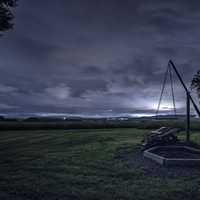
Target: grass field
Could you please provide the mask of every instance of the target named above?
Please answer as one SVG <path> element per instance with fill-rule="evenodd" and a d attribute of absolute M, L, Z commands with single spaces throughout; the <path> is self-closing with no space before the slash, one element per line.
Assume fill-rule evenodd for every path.
<path fill-rule="evenodd" d="M 168 200 L 179 199 L 183 200 L 194 199 L 199 199 L 200 193 L 200 169 L 195 169 L 195 173 L 187 173 L 190 169 L 185 169 L 184 173 L 179 173 L 178 169 L 163 169 L 155 164 L 148 167 L 149 162 L 143 161 L 141 154 L 139 145 L 143 135 L 149 130 L 143 129 L 126 128 L 106 129 L 58 130 L 0 131 L 0 199 L 4 200 L 11 199 L 21 200 L 26 199 L 81 199 L 94 200 L 101 199 L 105 200 L 118 199 L 150 200 L 148 199 L 163 200 Z M 200 136 L 197 132 L 192 135 L 196 142 L 200 143 Z"/>

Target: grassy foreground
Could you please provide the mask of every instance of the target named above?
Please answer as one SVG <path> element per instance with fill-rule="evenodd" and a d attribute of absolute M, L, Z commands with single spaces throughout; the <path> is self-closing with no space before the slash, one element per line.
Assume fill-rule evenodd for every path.
<path fill-rule="evenodd" d="M 68 130 L 18 131 L 5 131 L 0 133 L 0 199 L 4 200 L 11 199 L 21 200 L 26 199 L 82 199 L 93 200 L 101 199 L 105 200 L 118 199 L 125 199 L 148 200 L 152 198 L 156 200 L 191 199 L 199 199 L 200 193 L 199 182 L 200 184 L 200 176 L 177 176 L 173 177 L 154 175 L 156 174 L 146 173 L 145 166 L 136 167 L 136 165 L 131 165 L 127 155 L 134 162 L 135 154 L 139 152 L 139 144 L 143 136 L 149 130 L 128 128 L 126 129 L 112 129 Z M 194 140 L 200 142 L 200 137 L 197 133 L 192 135 Z"/>

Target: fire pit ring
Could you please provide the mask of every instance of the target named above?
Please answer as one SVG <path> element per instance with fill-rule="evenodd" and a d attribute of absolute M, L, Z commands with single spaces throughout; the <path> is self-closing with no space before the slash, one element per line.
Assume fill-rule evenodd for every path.
<path fill-rule="evenodd" d="M 193 147 L 187 146 L 182 146 L 172 145 L 170 146 L 156 146 L 148 149 L 143 152 L 144 157 L 148 158 L 156 162 L 161 165 L 166 166 L 200 166 L 200 149 L 197 149 Z"/>

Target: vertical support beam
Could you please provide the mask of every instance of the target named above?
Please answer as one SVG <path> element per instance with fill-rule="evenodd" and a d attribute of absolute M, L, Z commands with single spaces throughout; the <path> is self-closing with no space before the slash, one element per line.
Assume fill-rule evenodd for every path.
<path fill-rule="evenodd" d="M 179 79 L 186 92 L 187 93 L 188 93 L 190 99 L 192 104 L 193 104 L 193 106 L 197 113 L 200 118 L 200 111 L 195 103 L 188 90 L 184 82 L 183 81 L 182 77 L 181 76 L 175 66 L 173 62 L 170 60 L 169 63 L 173 68 Z"/>
<path fill-rule="evenodd" d="M 187 120 L 186 127 L 186 141 L 189 142 L 190 142 L 190 96 L 189 92 L 186 92 L 187 98 L 186 104 L 187 112 L 187 117 L 186 122 Z"/>

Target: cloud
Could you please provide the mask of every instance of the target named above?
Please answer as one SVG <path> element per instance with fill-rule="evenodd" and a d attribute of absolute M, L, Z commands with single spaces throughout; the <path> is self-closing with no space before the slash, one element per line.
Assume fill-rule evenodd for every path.
<path fill-rule="evenodd" d="M 66 86 L 63 84 L 61 84 L 61 85 L 53 87 L 45 88 L 45 93 L 46 91 L 47 95 L 49 95 L 56 98 L 60 100 L 64 100 L 70 97 L 70 88 Z"/>
<path fill-rule="evenodd" d="M 88 0 L 83 1 L 79 0 L 71 1 L 61 0 L 57 2 L 51 1 L 27 0 L 19 3 L 16 13 L 15 29 L 1 37 L 0 56 L 0 88 L 1 102 L 18 107 L 12 111 L 48 111 L 91 112 L 103 112 L 108 109 L 117 112 L 144 112 L 145 109 L 153 112 L 150 104 L 155 104 L 159 96 L 163 77 L 169 59 L 173 59 L 188 86 L 193 75 L 199 68 L 200 61 L 199 57 L 200 51 L 199 43 L 200 25 L 200 5 L 199 1 L 175 0 L 164 1 L 156 0 L 150 1 L 138 0 L 134 1 L 130 0 L 100 0 L 96 1 Z M 179 103 L 184 102 L 184 93 L 176 77 L 175 82 L 177 99 Z"/>
<path fill-rule="evenodd" d="M 12 110 L 18 108 L 17 106 L 7 105 L 9 104 L 0 103 L 0 109 L 5 110 Z"/>
<path fill-rule="evenodd" d="M 18 89 L 14 87 L 1 84 L 0 85 L 0 93 L 12 93 L 17 91 Z"/>

